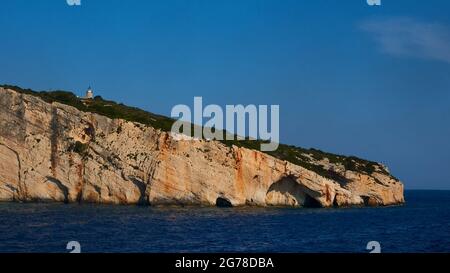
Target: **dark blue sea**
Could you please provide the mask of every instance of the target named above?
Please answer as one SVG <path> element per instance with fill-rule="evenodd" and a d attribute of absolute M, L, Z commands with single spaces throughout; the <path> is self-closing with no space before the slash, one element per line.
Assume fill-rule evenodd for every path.
<path fill-rule="evenodd" d="M 202 252 L 236 252 L 305 253 L 338 252 L 365 253 L 368 241 L 379 241 L 382 252 L 450 252 L 450 191 L 406 191 L 407 205 L 399 207 L 377 208 L 320 209 L 260 208 L 161 208 L 126 206 L 75 205 L 54 204 L 22 204 L 6 203 L 0 204 L 0 252 L 69 252 L 66 248 L 68 241 L 79 241 L 82 252 Z"/>

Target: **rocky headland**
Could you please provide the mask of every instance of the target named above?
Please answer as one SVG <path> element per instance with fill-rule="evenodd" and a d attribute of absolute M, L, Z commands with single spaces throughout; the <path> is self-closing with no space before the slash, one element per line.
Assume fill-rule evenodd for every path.
<path fill-rule="evenodd" d="M 403 184 L 389 173 L 388 168 L 381 164 L 352 157 L 339 156 L 312 149 L 308 150 L 284 145 L 276 153 L 268 154 L 252 149 L 244 144 L 178 138 L 167 130 L 169 121 L 159 116 L 146 116 L 144 111 L 139 112 L 140 119 L 115 117 L 116 113 L 109 111 L 117 105 L 97 97 L 92 106 L 79 104 L 73 99 L 65 103 L 55 94 L 36 93 L 15 88 L 0 88 L 0 201 L 35 202 L 83 202 L 109 204 L 176 205 L 237 206 L 249 205 L 256 206 L 334 207 L 357 206 L 386 206 L 404 203 Z"/>

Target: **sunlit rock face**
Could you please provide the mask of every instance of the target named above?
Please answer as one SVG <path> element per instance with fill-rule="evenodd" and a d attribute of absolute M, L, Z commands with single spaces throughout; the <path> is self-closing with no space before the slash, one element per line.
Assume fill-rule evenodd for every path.
<path fill-rule="evenodd" d="M 312 171 L 257 151 L 235 147 L 228 147 L 218 142 L 175 137 L 171 134 L 143 125 L 122 120 L 114 120 L 95 114 L 82 112 L 72 107 L 57 103 L 49 104 L 36 97 L 0 88 L 0 201 L 79 202 L 122 204 L 174 205 L 239 206 L 245 205 L 262 206 L 325 207 L 362 206 L 383 206 L 404 203 L 402 183 L 383 172 L 376 172 L 371 175 L 341 169 L 340 176 L 347 178 L 345 183 L 326 178 Z"/>

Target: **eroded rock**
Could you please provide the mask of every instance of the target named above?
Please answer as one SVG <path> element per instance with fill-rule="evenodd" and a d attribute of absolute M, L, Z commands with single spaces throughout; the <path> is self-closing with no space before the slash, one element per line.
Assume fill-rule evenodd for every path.
<path fill-rule="evenodd" d="M 0 201 L 34 201 L 85 202 L 117 204 L 184 205 L 231 205 L 322 207 L 364 205 L 388 205 L 404 203 L 403 184 L 386 174 L 378 173 L 371 175 L 340 169 L 340 175 L 346 179 L 346 183 L 324 177 L 312 171 L 285 161 L 280 160 L 260 152 L 234 146 L 230 148 L 218 142 L 175 137 L 171 134 L 146 126 L 122 120 L 114 120 L 95 114 L 82 112 L 72 107 L 57 103 L 49 104 L 36 97 L 0 88 Z"/>

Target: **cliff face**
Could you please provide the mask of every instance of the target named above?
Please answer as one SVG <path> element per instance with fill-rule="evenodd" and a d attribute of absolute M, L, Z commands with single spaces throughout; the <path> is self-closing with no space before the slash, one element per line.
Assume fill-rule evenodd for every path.
<path fill-rule="evenodd" d="M 95 114 L 82 112 L 72 107 L 57 103 L 47 103 L 34 96 L 22 94 L 11 90 L 0 88 L 0 201 L 42 201 L 166 205 L 252 205 L 265 206 L 270 205 L 320 207 L 360 205 L 392 205 L 404 202 L 402 183 L 390 176 L 385 169 L 376 171 L 371 175 L 361 172 L 349 171 L 325 161 L 316 163 L 336 169 L 346 182 L 326 178 L 312 171 L 257 151 L 235 147 L 228 147 L 218 142 L 186 140 L 147 126 L 122 120 L 114 120 Z"/>

